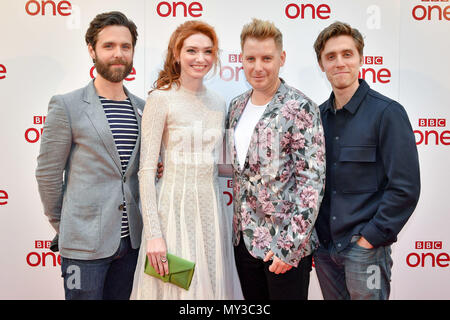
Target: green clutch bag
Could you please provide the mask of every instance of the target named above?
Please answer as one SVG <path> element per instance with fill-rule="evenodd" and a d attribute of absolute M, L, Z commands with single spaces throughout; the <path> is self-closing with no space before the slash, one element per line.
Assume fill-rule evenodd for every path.
<path fill-rule="evenodd" d="M 145 273 L 156 278 L 160 279 L 164 282 L 169 282 L 187 290 L 189 289 L 192 279 L 194 272 L 195 267 L 195 263 L 184 259 L 174 255 L 167 253 L 167 257 L 169 270 L 169 275 L 162 276 L 158 273 L 155 270 L 148 261 L 148 257 L 146 257 L 145 266 Z"/>

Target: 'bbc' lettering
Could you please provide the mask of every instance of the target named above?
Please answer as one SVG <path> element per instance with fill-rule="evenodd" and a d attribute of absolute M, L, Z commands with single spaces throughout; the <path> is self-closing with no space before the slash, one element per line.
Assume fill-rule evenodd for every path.
<path fill-rule="evenodd" d="M 33 124 L 38 125 L 43 125 L 45 121 L 46 117 L 44 116 L 34 116 L 33 119 Z"/>
<path fill-rule="evenodd" d="M 228 62 L 232 64 L 238 64 L 239 62 L 239 65 L 231 66 L 222 66 L 220 70 L 220 79 L 226 81 L 234 81 L 239 82 L 241 78 L 240 76 L 244 73 L 242 65 L 242 55 L 240 54 L 228 54 Z"/>
<path fill-rule="evenodd" d="M 417 250 L 424 249 L 434 249 L 441 250 L 443 246 L 442 245 L 442 241 L 416 241 L 415 244 L 415 249 L 419 249 Z"/>
<path fill-rule="evenodd" d="M 379 68 L 384 62 L 384 58 L 381 56 L 363 56 L 364 65 L 368 65 L 362 67 L 359 73 L 359 78 L 375 83 L 380 82 L 378 83 L 386 84 L 390 82 L 391 74 L 391 70 L 385 67 L 377 69 L 377 65 Z"/>
<path fill-rule="evenodd" d="M 422 145 L 420 144 L 429 145 L 439 145 L 450 146 L 450 130 L 441 130 L 446 127 L 446 118 L 418 118 L 418 128 L 413 131 L 415 135 L 416 139 L 416 145 Z M 436 129 L 424 129 L 428 127 Z"/>
<path fill-rule="evenodd" d="M 39 128 L 37 128 L 31 127 L 26 130 L 24 136 L 25 136 L 25 140 L 30 143 L 35 143 L 39 141 L 41 136 L 42 136 L 43 131 L 43 127 Z M 33 116 L 33 124 L 42 126 L 45 122 L 46 118 L 45 116 Z"/>
<path fill-rule="evenodd" d="M 30 252 L 26 255 L 26 262 L 28 266 L 33 267 L 54 267 L 61 266 L 61 259 L 60 255 L 48 250 L 51 245 L 51 240 L 35 240 L 34 245 L 35 249 L 39 249 L 38 250 Z"/>
<path fill-rule="evenodd" d="M 35 243 L 35 249 L 49 249 L 51 245 L 51 241 L 47 240 L 36 240 Z"/>
<path fill-rule="evenodd" d="M 240 54 L 229 54 L 229 63 L 242 63 L 242 55 Z"/>
<path fill-rule="evenodd" d="M 418 123 L 419 127 L 446 127 L 446 119 L 440 118 L 422 118 L 418 120 Z"/>
<path fill-rule="evenodd" d="M 406 263 L 409 267 L 414 268 L 437 268 L 448 268 L 450 264 L 450 256 L 447 252 L 443 251 L 443 241 L 415 241 L 415 250 L 421 250 L 418 252 L 413 252 L 409 253 L 406 257 Z"/>
<path fill-rule="evenodd" d="M 364 59 L 364 64 L 369 65 L 375 64 L 376 65 L 382 65 L 383 63 L 383 57 L 381 56 L 365 56 Z"/>

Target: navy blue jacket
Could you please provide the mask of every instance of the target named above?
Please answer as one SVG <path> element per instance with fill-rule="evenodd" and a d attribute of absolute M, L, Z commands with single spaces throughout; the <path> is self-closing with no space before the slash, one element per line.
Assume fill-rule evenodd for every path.
<path fill-rule="evenodd" d="M 400 104 L 371 89 L 364 80 L 360 80 L 360 85 L 352 98 L 342 109 L 335 112 L 333 107 L 334 93 L 320 108 L 326 142 L 326 160 L 327 164 L 325 193 L 316 224 L 316 228 L 321 244 L 327 246 L 332 240 L 338 251 L 344 250 L 354 235 L 362 235 L 375 247 L 389 245 L 397 240 L 397 235 L 410 217 L 418 202 L 420 191 L 420 179 L 418 155 L 413 131 L 406 112 Z"/>

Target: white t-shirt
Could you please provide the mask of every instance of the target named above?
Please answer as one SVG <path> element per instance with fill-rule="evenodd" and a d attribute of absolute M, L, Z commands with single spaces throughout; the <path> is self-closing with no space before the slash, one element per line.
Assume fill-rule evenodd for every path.
<path fill-rule="evenodd" d="M 234 139 L 239 165 L 241 170 L 243 169 L 250 142 L 256 125 L 258 123 L 268 104 L 262 105 L 263 106 L 254 105 L 251 101 L 250 97 L 236 127 L 234 135 Z"/>

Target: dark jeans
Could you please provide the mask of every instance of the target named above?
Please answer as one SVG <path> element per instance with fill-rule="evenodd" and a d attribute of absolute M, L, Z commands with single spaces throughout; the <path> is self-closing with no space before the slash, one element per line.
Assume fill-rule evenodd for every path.
<path fill-rule="evenodd" d="M 297 268 L 294 267 L 285 273 L 278 275 L 268 270 L 273 261 L 265 262 L 252 256 L 248 251 L 244 243 L 242 235 L 238 246 L 234 248 L 235 252 L 235 260 L 244 298 L 248 300 L 307 300 L 309 284 L 310 274 L 312 267 L 312 255 L 302 258 Z"/>
<path fill-rule="evenodd" d="M 333 243 L 327 248 L 320 245 L 318 249 L 314 254 L 316 272 L 324 299 L 329 300 L 385 300 L 389 299 L 392 262 L 390 246 L 384 246 L 376 248 L 368 249 L 359 246 L 357 243 L 359 236 L 354 236 L 348 246 L 339 253 Z"/>
<path fill-rule="evenodd" d="M 139 249 L 132 249 L 129 236 L 121 239 L 119 247 L 113 256 L 106 258 L 94 260 L 78 260 L 61 257 L 61 262 L 62 276 L 64 280 L 65 300 L 126 300 L 130 298 Z"/>

